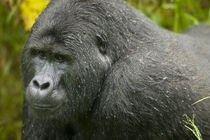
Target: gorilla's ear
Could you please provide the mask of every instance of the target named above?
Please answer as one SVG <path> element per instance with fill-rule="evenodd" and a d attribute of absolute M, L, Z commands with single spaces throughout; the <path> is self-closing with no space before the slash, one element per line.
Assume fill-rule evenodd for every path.
<path fill-rule="evenodd" d="M 96 37 L 97 45 L 99 49 L 100 53 L 104 54 L 102 55 L 106 54 L 107 48 L 107 40 L 105 34 L 97 34 Z"/>

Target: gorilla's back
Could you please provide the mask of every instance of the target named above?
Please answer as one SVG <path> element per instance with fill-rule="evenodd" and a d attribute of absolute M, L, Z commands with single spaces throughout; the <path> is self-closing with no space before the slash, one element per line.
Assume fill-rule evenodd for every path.
<path fill-rule="evenodd" d="M 195 54 L 194 56 L 196 60 L 195 62 L 199 65 L 200 65 L 200 67 L 199 69 L 205 73 L 208 78 L 209 84 L 210 82 L 210 73 L 209 75 L 210 69 L 210 26 L 198 25 L 200 26 L 195 26 L 190 28 L 185 31 L 184 30 L 184 35 L 185 34 L 192 37 L 192 42 L 194 42 L 190 45 L 189 46 L 194 53 Z M 188 51 L 190 51 L 189 49 Z"/>
<path fill-rule="evenodd" d="M 174 64 L 175 62 L 178 67 L 183 67 L 180 69 L 185 69 L 187 66 L 189 70 L 186 75 L 191 75 L 189 79 L 196 79 L 194 82 L 197 81 L 204 81 L 208 83 L 209 86 L 210 82 L 210 26 L 198 25 L 200 26 L 194 26 L 186 30 L 181 34 L 175 34 L 171 32 L 161 30 L 163 41 L 163 45 L 165 49 L 167 54 L 170 54 L 169 58 L 171 59 L 172 57 Z"/>
<path fill-rule="evenodd" d="M 200 25 L 198 26 L 194 26 L 188 29 L 183 32 L 185 34 L 187 34 L 194 37 L 202 39 L 209 41 L 210 41 L 209 39 L 210 37 L 210 26 Z"/>

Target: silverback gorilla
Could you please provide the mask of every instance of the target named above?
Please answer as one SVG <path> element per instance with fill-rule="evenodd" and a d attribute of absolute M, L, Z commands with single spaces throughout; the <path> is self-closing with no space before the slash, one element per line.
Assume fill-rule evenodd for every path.
<path fill-rule="evenodd" d="M 124 140 L 128 139 L 149 140 L 193 140 L 195 137 L 192 132 L 185 128 L 183 113 L 191 117 L 195 113 L 195 123 L 198 127 L 204 140 L 210 139 L 210 101 L 207 99 L 195 105 L 193 103 L 205 97 L 210 96 L 210 27 L 203 26 L 193 28 L 185 32 L 181 35 L 172 33 L 158 27 L 142 14 L 133 8 L 127 5 L 125 1 L 121 0 L 52 0 L 36 21 L 23 51 L 21 63 L 25 92 L 23 118 L 23 129 L 22 140 L 29 140 Z"/>

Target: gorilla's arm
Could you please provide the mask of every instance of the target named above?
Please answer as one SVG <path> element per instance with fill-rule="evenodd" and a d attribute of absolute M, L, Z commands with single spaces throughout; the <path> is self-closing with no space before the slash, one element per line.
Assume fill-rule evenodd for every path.
<path fill-rule="evenodd" d="M 129 55 L 114 65 L 105 83 L 105 87 L 101 99 L 100 110 L 102 110 L 102 114 L 110 119 L 113 119 L 112 124 L 113 128 L 119 131 L 120 136 L 127 135 L 124 132 L 132 133 L 138 137 L 144 139 L 166 139 L 169 137 L 173 137 L 178 139 L 187 138 L 193 139 L 195 137 L 184 127 L 183 120 L 183 114 L 191 113 L 194 107 L 190 105 L 194 102 L 192 101 L 193 93 L 188 84 L 188 78 L 173 64 L 168 62 L 166 56 L 156 55 L 155 52 L 149 52 Z M 151 133 L 143 133 L 146 131 Z M 129 126 L 126 128 L 122 126 Z M 138 128 L 140 129 L 133 129 Z"/>

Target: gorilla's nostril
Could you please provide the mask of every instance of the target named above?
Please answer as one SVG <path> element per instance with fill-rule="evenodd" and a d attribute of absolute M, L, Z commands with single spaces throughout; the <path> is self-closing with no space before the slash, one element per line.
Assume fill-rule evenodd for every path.
<path fill-rule="evenodd" d="M 48 82 L 43 84 L 42 83 L 41 88 L 42 90 L 47 89 L 50 85 L 50 83 Z"/>
<path fill-rule="evenodd" d="M 34 79 L 33 83 L 36 88 L 39 88 L 39 83 L 35 80 Z"/>

